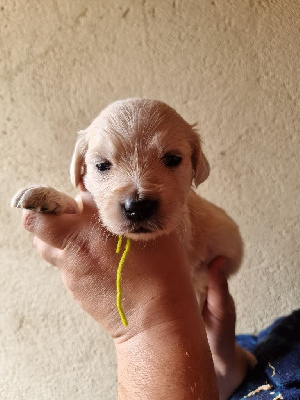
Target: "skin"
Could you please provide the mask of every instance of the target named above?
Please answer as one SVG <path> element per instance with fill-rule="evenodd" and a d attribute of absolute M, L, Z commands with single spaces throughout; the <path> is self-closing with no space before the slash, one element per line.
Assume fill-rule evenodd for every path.
<path fill-rule="evenodd" d="M 254 355 L 246 350 L 236 343 L 235 336 L 235 328 L 236 318 L 235 305 L 232 297 L 229 292 L 227 278 L 225 273 L 226 269 L 226 259 L 219 257 L 212 262 L 209 269 L 209 282 L 207 300 L 206 305 L 203 311 L 203 318 L 209 343 L 212 353 L 219 391 L 221 400 L 226 400 L 242 382 L 249 371 L 256 365 L 257 361 Z"/>
<path fill-rule="evenodd" d="M 233 301 L 229 294 L 224 269 L 224 260 L 219 261 L 212 266 L 210 275 L 212 284 L 209 289 L 207 305 L 202 320 L 190 278 L 190 272 L 186 258 L 179 240 L 175 234 L 158 238 L 145 244 L 134 241 L 124 268 L 122 286 L 124 295 L 123 305 L 129 324 L 128 328 L 122 325 L 116 306 L 116 270 L 120 256 L 115 253 L 117 237 L 108 233 L 98 220 L 96 207 L 88 192 L 82 191 L 83 209 L 82 214 L 65 214 L 58 216 L 42 214 L 31 211 L 23 211 L 23 226 L 35 235 L 34 244 L 44 259 L 61 270 L 64 283 L 80 306 L 94 318 L 108 333 L 114 340 L 118 362 L 118 396 L 119 400 L 130 399 L 140 399 L 171 398 L 175 400 L 190 399 L 218 399 L 216 377 L 204 327 L 205 322 L 208 338 L 213 354 L 217 379 L 222 399 L 226 399 L 244 377 L 249 365 L 248 353 L 235 345 L 234 332 L 235 315 Z M 226 383 L 228 379 L 234 383 Z"/>

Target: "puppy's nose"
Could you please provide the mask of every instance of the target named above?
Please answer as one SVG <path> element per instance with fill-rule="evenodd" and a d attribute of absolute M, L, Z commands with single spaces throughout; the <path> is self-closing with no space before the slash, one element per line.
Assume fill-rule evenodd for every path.
<path fill-rule="evenodd" d="M 151 217 L 158 206 L 158 202 L 157 200 L 147 199 L 136 199 L 128 198 L 122 206 L 125 214 L 128 219 L 136 222 L 139 221 L 143 221 L 147 220 Z"/>

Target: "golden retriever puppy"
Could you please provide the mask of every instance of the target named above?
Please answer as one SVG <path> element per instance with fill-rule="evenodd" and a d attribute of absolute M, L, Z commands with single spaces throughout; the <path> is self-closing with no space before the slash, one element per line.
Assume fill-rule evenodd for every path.
<path fill-rule="evenodd" d="M 113 103 L 103 110 L 87 129 L 79 133 L 70 168 L 72 182 L 76 187 L 82 179 L 86 188 L 92 195 L 98 208 L 101 220 L 110 232 L 137 240 L 148 240 L 160 235 L 166 235 L 175 230 L 178 232 L 187 251 L 196 293 L 202 308 L 207 288 L 207 264 L 217 256 L 223 256 L 228 259 L 227 268 L 228 275 L 238 270 L 242 259 L 243 247 L 238 227 L 224 211 L 202 198 L 192 188 L 192 184 L 196 187 L 209 176 L 209 165 L 202 151 L 200 139 L 193 126 L 188 124 L 176 111 L 161 101 L 142 99 L 127 99 Z M 61 213 L 79 213 L 79 207 L 74 199 L 49 187 L 34 186 L 20 190 L 12 200 L 12 206 L 33 209 L 40 212 Z"/>

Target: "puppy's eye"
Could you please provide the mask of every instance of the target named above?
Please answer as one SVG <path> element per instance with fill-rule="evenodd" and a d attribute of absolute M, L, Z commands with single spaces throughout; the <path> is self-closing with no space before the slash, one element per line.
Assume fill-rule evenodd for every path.
<path fill-rule="evenodd" d="M 112 165 L 111 162 L 107 161 L 106 161 L 99 163 L 95 164 L 97 169 L 99 170 L 97 171 L 104 172 L 109 171 Z"/>
<path fill-rule="evenodd" d="M 175 155 L 170 154 L 166 154 L 163 158 L 164 165 L 168 167 L 175 167 L 179 166 L 182 161 L 182 157 Z"/>

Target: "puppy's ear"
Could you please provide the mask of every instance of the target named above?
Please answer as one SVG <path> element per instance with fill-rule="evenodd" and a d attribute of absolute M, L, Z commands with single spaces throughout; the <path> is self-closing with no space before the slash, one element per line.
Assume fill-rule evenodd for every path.
<path fill-rule="evenodd" d="M 84 157 L 87 150 L 87 132 L 85 131 L 80 131 L 79 134 L 75 147 L 72 157 L 70 168 L 70 176 L 72 184 L 76 187 L 78 186 L 81 180 L 81 176 L 83 175 L 84 161 Z"/>
<path fill-rule="evenodd" d="M 201 145 L 201 141 L 199 136 L 197 132 L 192 127 L 191 131 L 191 136 L 192 158 L 192 165 L 194 174 L 193 177 L 194 183 L 196 187 L 201 183 L 205 181 L 208 177 L 210 172 L 210 167 L 208 162 L 202 150 Z"/>

